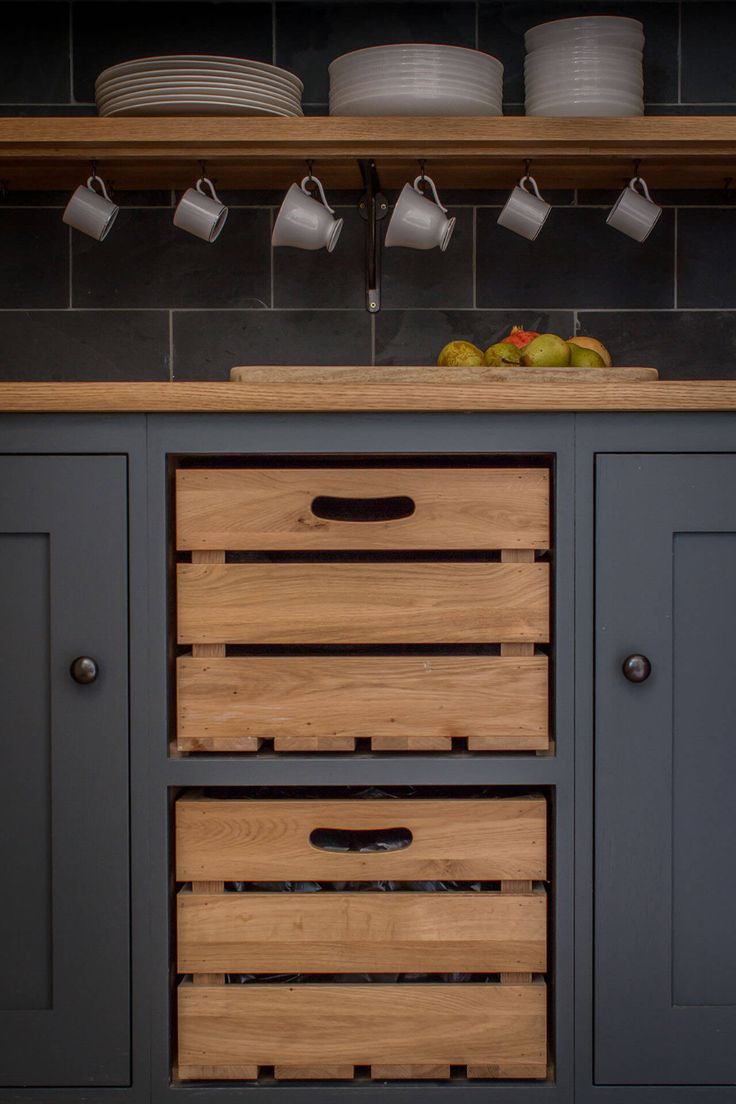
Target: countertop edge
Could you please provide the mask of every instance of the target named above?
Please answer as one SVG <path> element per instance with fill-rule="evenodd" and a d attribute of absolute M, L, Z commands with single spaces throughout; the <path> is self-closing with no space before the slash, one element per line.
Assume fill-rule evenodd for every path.
<path fill-rule="evenodd" d="M 387 382 L 342 383 L 127 382 L 0 382 L 0 413 L 184 413 L 293 412 L 573 412 L 736 411 L 736 380 L 666 381 L 632 383 L 476 384 L 391 383 Z"/>

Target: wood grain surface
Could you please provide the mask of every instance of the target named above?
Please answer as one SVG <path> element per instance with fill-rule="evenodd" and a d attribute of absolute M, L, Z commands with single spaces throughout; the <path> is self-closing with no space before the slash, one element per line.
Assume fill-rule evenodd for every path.
<path fill-rule="evenodd" d="M 177 659 L 177 734 L 180 750 L 192 750 L 203 740 L 209 750 L 235 750 L 238 742 L 265 739 L 277 740 L 276 750 L 289 750 L 289 741 L 343 739 L 349 751 L 357 739 L 389 740 L 438 739 L 440 749 L 457 736 L 483 741 L 485 747 L 497 750 L 541 750 L 548 745 L 548 658 L 542 655 L 525 657 L 473 656 L 253 657 L 201 658 L 182 656 Z"/>
<path fill-rule="evenodd" d="M 549 634 L 549 568 L 547 563 L 331 563 L 206 564 L 179 564 L 177 568 L 178 596 L 178 640 L 180 644 L 221 643 L 381 643 L 546 642 Z"/>
<path fill-rule="evenodd" d="M 176 880 L 183 882 L 208 880 L 245 881 L 321 880 L 325 881 L 424 880 L 459 880 L 544 879 L 546 875 L 546 800 L 542 797 L 442 800 L 219 800 L 190 794 L 176 802 Z M 367 852 L 322 850 L 309 841 L 312 833 L 317 828 L 370 831 L 404 827 L 412 833 L 411 843 L 402 850 Z"/>
<path fill-rule="evenodd" d="M 241 550 L 452 549 L 549 548 L 549 474 L 545 469 L 481 468 L 452 469 L 414 468 L 360 469 L 179 469 L 176 474 L 176 514 L 177 548 L 184 550 L 215 549 Z M 313 512 L 313 502 L 323 496 L 343 500 L 367 500 L 367 504 L 394 497 L 412 500 L 412 515 L 395 520 L 347 521 L 328 519 Z"/>
<path fill-rule="evenodd" d="M 179 974 L 258 973 L 498 972 L 546 971 L 546 897 L 544 893 L 505 894 L 490 892 L 406 892 L 228 893 L 204 897 L 184 890 L 177 895 L 177 949 Z"/>
<path fill-rule="evenodd" d="M 180 1068 L 223 1065 L 398 1066 L 421 1064 L 482 1064 L 489 1072 L 486 1076 L 516 1078 L 545 1078 L 547 1065 L 546 988 L 542 983 L 508 986 L 490 984 L 308 985 L 241 985 L 195 987 L 183 982 L 178 989 L 178 1035 Z"/>

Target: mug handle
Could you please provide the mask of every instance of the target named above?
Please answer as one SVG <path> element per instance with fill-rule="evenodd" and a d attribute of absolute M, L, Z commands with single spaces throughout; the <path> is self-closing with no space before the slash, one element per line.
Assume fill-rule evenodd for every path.
<path fill-rule="evenodd" d="M 628 186 L 632 190 L 642 195 L 650 202 L 652 202 L 648 187 L 644 179 L 638 176 L 631 179 Z"/>
<path fill-rule="evenodd" d="M 103 179 L 95 174 L 92 174 L 87 181 L 87 187 L 91 190 L 96 191 L 94 186 L 96 183 L 99 187 L 102 195 L 108 202 L 110 199 Z"/>
<path fill-rule="evenodd" d="M 195 188 L 199 193 L 204 195 L 205 191 L 203 185 L 206 185 L 209 190 L 212 199 L 221 204 L 221 202 L 212 182 L 209 178 L 202 176 L 196 183 Z"/>
<path fill-rule="evenodd" d="M 322 204 L 330 213 L 334 215 L 334 209 L 330 207 L 327 202 L 324 190 L 321 182 L 316 176 L 307 176 L 303 178 L 300 186 L 302 191 L 310 198 L 315 198 L 310 194 L 310 190 L 306 186 L 308 182 L 314 184 L 318 190 Z"/>
<path fill-rule="evenodd" d="M 425 199 L 424 193 L 419 186 L 420 182 L 428 184 L 431 190 L 434 201 L 439 208 L 445 213 L 447 213 L 447 208 L 443 206 L 439 198 L 434 182 L 431 177 L 423 174 L 416 177 L 413 186 L 415 191 Z"/>
<path fill-rule="evenodd" d="M 529 194 L 530 190 L 529 184 L 531 187 L 531 191 L 537 199 L 543 200 L 535 180 L 531 175 L 527 174 L 519 180 L 519 186 Z"/>

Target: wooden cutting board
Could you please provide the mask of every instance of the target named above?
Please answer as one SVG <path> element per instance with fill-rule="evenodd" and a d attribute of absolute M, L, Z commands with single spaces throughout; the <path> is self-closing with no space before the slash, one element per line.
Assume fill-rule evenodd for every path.
<path fill-rule="evenodd" d="M 541 383 L 565 382 L 584 383 L 628 383 L 658 380 L 659 374 L 655 368 L 643 367 L 562 368 L 492 367 L 443 368 L 428 366 L 395 366 L 389 367 L 351 366 L 240 366 L 231 368 L 230 377 L 232 381 L 253 384 L 341 384 L 462 384 L 467 385 L 498 382 Z"/>

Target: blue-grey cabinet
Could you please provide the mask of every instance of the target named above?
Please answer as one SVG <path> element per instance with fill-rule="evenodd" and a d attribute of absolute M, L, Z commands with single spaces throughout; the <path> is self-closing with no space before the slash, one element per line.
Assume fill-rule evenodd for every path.
<path fill-rule="evenodd" d="M 736 1082 L 736 801 L 736 454 L 608 454 L 597 459 L 594 940 L 594 1077 L 598 1085 L 728 1085 Z M 623 665 L 632 654 L 648 659 L 629 663 L 627 677 Z"/>
<path fill-rule="evenodd" d="M 118 1086 L 130 1083 L 130 960 L 128 758 L 127 477 L 125 456 L 0 456 L 0 868 L 3 874 L 0 922 L 0 1086 Z M 82 663 L 72 666 L 79 657 L 89 657 L 97 667 Z"/>

